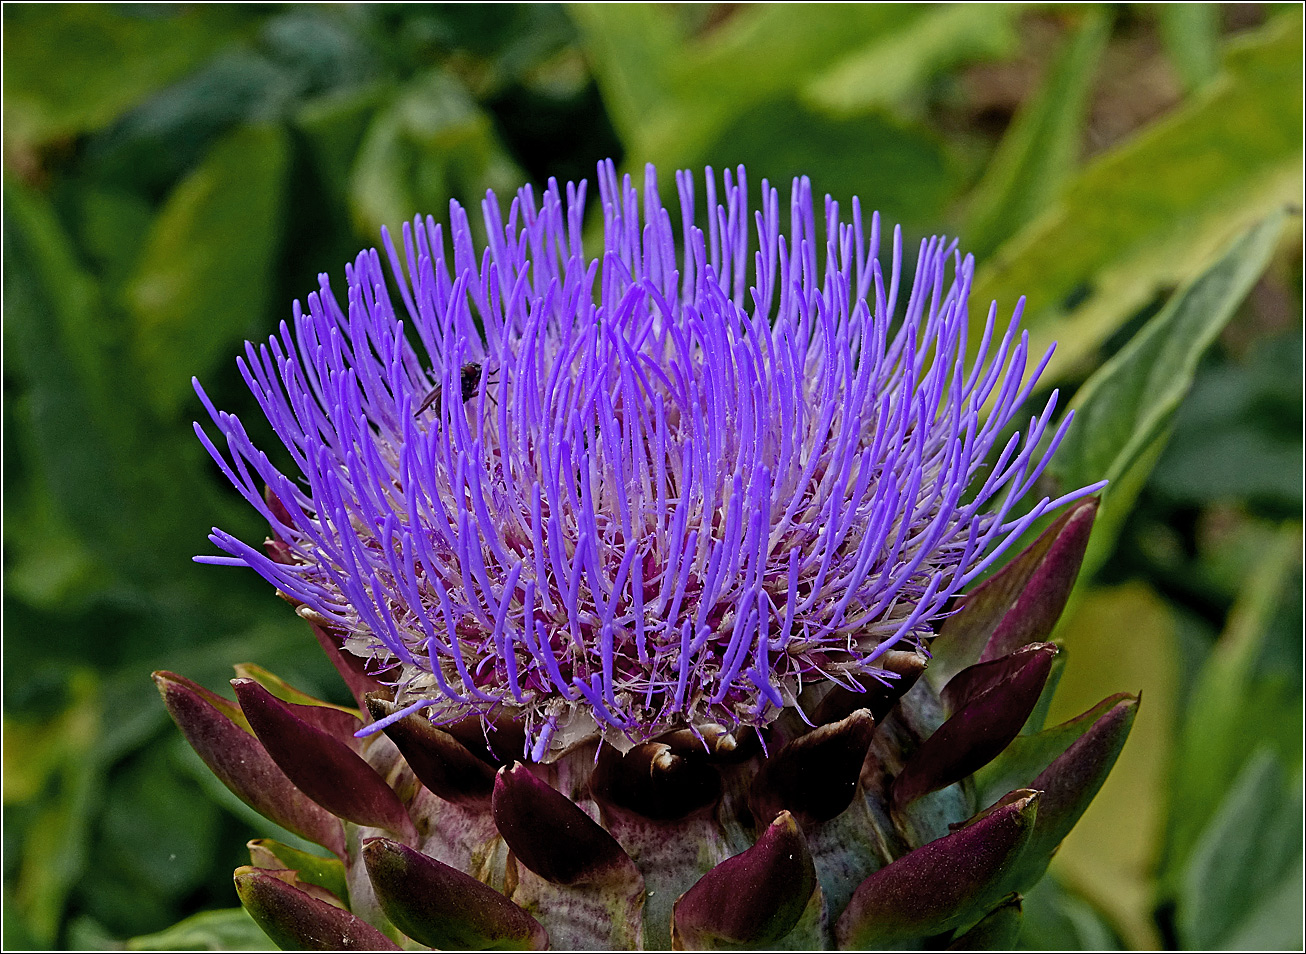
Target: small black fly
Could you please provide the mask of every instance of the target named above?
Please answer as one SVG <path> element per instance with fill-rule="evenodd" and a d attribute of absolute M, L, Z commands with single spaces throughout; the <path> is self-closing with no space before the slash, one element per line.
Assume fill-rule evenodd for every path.
<path fill-rule="evenodd" d="M 482 365 L 475 363 L 466 363 L 461 369 L 460 375 L 461 401 L 465 403 L 475 397 L 479 391 Z M 441 402 L 442 385 L 436 385 L 425 397 L 415 411 L 415 415 L 421 414 L 433 405 L 437 406 L 437 413 L 443 413 Z"/>

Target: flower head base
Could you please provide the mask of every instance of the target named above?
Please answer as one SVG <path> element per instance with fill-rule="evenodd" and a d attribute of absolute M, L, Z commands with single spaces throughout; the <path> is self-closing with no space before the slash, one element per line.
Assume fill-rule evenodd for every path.
<path fill-rule="evenodd" d="M 1048 358 L 1032 367 L 1017 311 L 1003 329 L 990 308 L 983 338 L 968 361 L 968 301 L 974 262 L 941 238 L 923 242 L 908 286 L 899 231 L 882 255 L 879 217 L 866 224 L 855 199 L 849 224 L 827 197 L 819 235 L 808 180 L 794 181 L 785 236 L 777 192 L 763 181 L 760 207 L 750 215 L 744 169 L 725 174 L 723 199 L 707 170 L 705 232 L 696 226 L 693 178 L 679 174 L 680 229 L 660 202 L 651 166 L 642 195 L 608 163 L 598 168 L 605 249 L 592 261 L 581 246 L 586 186 L 519 191 L 504 220 L 493 193 L 481 204 L 488 240 L 479 258 L 466 212 L 454 202 L 448 234 L 430 218 L 403 227 L 404 263 L 387 235 L 385 244 L 407 318 L 395 313 L 377 252 L 364 252 L 347 271 L 347 305 L 342 308 L 326 281 L 265 346 L 248 345 L 239 368 L 304 480 L 282 475 L 233 417 L 204 402 L 227 442 L 226 454 L 196 430 L 227 476 L 273 528 L 267 554 L 217 529 L 210 539 L 230 556 L 198 559 L 251 566 L 395 685 L 396 718 L 429 707 L 433 722 L 510 714 L 526 724 L 526 756 L 544 761 L 597 732 L 621 751 L 682 726 L 699 733 L 767 725 L 814 681 L 860 690 L 899 678 L 882 664 L 891 648 L 924 648 L 954 594 L 976 579 L 1040 516 L 1095 487 L 1017 511 L 1065 432 L 1050 426 L 1057 395 L 1017 433 L 1000 443 Z"/>

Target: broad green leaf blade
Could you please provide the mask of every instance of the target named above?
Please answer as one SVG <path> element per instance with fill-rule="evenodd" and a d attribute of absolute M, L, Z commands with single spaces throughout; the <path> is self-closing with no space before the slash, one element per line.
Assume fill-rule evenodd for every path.
<path fill-rule="evenodd" d="M 1164 805 L 1179 690 L 1180 652 L 1173 607 L 1138 579 L 1117 587 L 1088 589 L 1070 609 L 1058 632 L 1067 649 L 1068 662 L 1048 717 L 1054 725 L 1070 720 L 1099 703 L 1103 693 L 1115 688 L 1141 697 L 1129 738 L 1102 789 L 1066 838 L 1051 865 L 1051 872 L 1098 905 L 1134 950 L 1160 946 L 1153 915 L 1154 889 L 1151 873 L 1155 864 L 1156 842 L 1165 822 Z"/>
<path fill-rule="evenodd" d="M 1231 780 L 1237 776 L 1253 748 L 1249 740 L 1272 747 L 1290 771 L 1300 758 L 1301 695 L 1297 693 L 1270 693 L 1255 671 L 1275 612 L 1282 600 L 1291 598 L 1290 582 L 1301 551 L 1300 527 L 1285 526 L 1259 562 L 1249 573 L 1246 587 L 1230 614 L 1228 625 L 1199 674 L 1179 730 L 1171 776 L 1168 827 L 1160 872 L 1160 895 L 1175 896 L 1195 846 L 1216 810 Z"/>
<path fill-rule="evenodd" d="M 1167 54 L 1189 90 L 1196 89 L 1216 76 L 1219 64 L 1219 39 L 1221 12 L 1218 5 L 1210 3 L 1169 3 L 1160 5 L 1157 11 L 1159 32 Z"/>
<path fill-rule="evenodd" d="M 15 911 L 24 927 L 39 944 L 56 945 L 71 890 L 86 871 L 94 815 L 103 803 L 105 764 L 98 746 L 102 735 L 103 715 L 98 702 L 99 679 L 87 670 L 73 674 L 69 686 L 70 704 L 58 720 L 62 731 L 56 745 L 55 783 L 47 786 L 16 852 L 16 875 L 6 887 L 6 899 L 13 898 Z M 6 728 L 6 750 L 12 733 Z"/>
<path fill-rule="evenodd" d="M 808 110 L 792 99 L 779 99 L 753 105 L 730 120 L 696 157 L 718 169 L 742 162 L 747 169 L 750 191 L 765 177 L 778 189 L 785 203 L 794 176 L 810 175 L 814 190 L 834 196 L 846 210 L 854 194 L 860 196 L 865 210 L 878 209 L 888 221 L 928 222 L 941 219 L 959 178 L 958 163 L 949 147 L 928 130 L 881 115 L 837 120 Z M 876 169 L 875 176 L 867 176 L 867 169 Z"/>
<path fill-rule="evenodd" d="M 914 225 L 941 221 L 964 175 L 963 164 L 949 142 L 922 125 L 879 112 L 873 115 L 835 116 L 821 105 L 802 101 L 803 89 L 837 63 L 865 54 L 880 61 L 910 52 L 919 82 L 974 47 L 975 23 L 989 24 L 981 34 L 1009 31 L 1010 12 L 976 8 L 813 3 L 742 6 L 703 36 L 680 40 L 677 21 L 666 9 L 635 6 L 574 5 L 570 9 L 633 168 L 652 161 L 661 169 L 667 187 L 672 169 L 747 165 L 750 190 L 764 177 L 784 191 L 794 176 L 809 175 L 818 195 L 827 192 L 843 203 L 859 194 L 865 208 Z M 895 61 L 894 70 L 907 70 L 907 63 Z M 904 91 L 896 85 L 891 97 Z"/>
<path fill-rule="evenodd" d="M 163 416 L 173 416 L 191 396 L 190 377 L 204 374 L 218 362 L 229 359 L 240 340 L 261 325 L 268 307 L 280 242 L 282 205 L 289 151 L 288 136 L 279 126 L 246 126 L 227 136 L 212 149 L 202 164 L 174 190 L 154 223 L 126 297 L 135 322 L 133 348 L 148 399 Z"/>
<path fill-rule="evenodd" d="M 972 196 L 968 216 L 961 233 L 967 249 L 982 262 L 991 251 L 1037 215 L 1052 200 L 1077 163 L 1080 138 L 1097 64 L 1110 33 L 1111 15 L 1104 7 L 1085 7 L 1083 22 L 1064 44 L 1037 94 L 1018 112 Z"/>
<path fill-rule="evenodd" d="M 11 5 L 4 13 L 4 82 L 6 98 L 6 134 L 20 145 L 31 146 L 102 127 L 141 98 L 195 67 L 232 36 L 238 19 L 229 7 L 201 5 L 161 12 L 138 10 L 116 4 L 20 5 Z"/>
<path fill-rule="evenodd" d="M 1231 317 L 1264 269 L 1277 244 L 1285 218 L 1277 213 L 1238 239 L 1215 264 L 1174 295 L 1164 308 L 1115 356 L 1103 366 L 1078 390 L 1071 404 L 1076 416 L 1053 461 L 1053 472 L 1065 487 L 1078 487 L 1106 477 L 1111 482 L 1103 493 L 1103 519 L 1099 520 L 1087 563 L 1094 568 L 1110 545 L 1136 491 L 1159 456 L 1175 414 L 1192 383 L 1199 359 Z"/>
<path fill-rule="evenodd" d="M 1023 897 L 1023 922 L 1017 950 L 1119 950 L 1125 947 L 1102 912 L 1087 900 L 1063 886 L 1055 876 L 1047 875 Z"/>
<path fill-rule="evenodd" d="M 684 96 L 714 77 L 719 77 L 723 109 L 741 102 L 754 102 L 788 92 L 795 92 L 836 63 L 898 30 L 908 27 L 926 15 L 927 9 L 874 4 L 811 3 L 748 6 L 707 37 L 694 43 L 678 75 L 678 92 Z"/>
<path fill-rule="evenodd" d="M 635 163 L 654 162 L 665 170 L 708 162 L 709 147 L 746 113 L 772 102 L 794 104 L 800 89 L 832 64 L 923 16 L 925 7 L 860 4 L 811 3 L 746 5 L 735 10 L 726 21 L 701 38 L 686 39 L 667 8 L 654 5 L 572 4 L 569 8 L 621 139 Z M 749 121 L 768 125 L 783 138 L 785 117 L 764 114 Z M 801 171 L 816 176 L 819 170 L 807 168 Z M 795 131 L 794 136 L 810 135 L 809 131 Z"/>
<path fill-rule="evenodd" d="M 484 198 L 486 189 L 495 189 L 503 197 L 520 185 L 521 174 L 502 146 L 490 116 L 479 107 L 465 86 L 453 75 L 437 68 L 415 78 L 375 115 L 359 147 L 349 184 L 349 204 L 355 225 L 361 234 L 376 236 L 384 224 L 396 235 L 402 224 L 420 213 L 446 218 L 449 199 L 456 198 L 472 209 Z M 473 210 L 473 222 L 480 216 Z"/>
<path fill-rule="evenodd" d="M 1233 951 L 1263 950 L 1268 951 L 1282 950 L 1289 951 L 1303 949 L 1303 862 L 1300 855 L 1291 870 L 1281 878 L 1278 884 L 1265 891 L 1247 914 L 1240 926 L 1222 942 L 1221 949 Z"/>
<path fill-rule="evenodd" d="M 133 430 L 130 415 L 123 413 L 113 367 L 116 351 L 110 323 L 102 321 L 103 301 L 100 288 L 82 266 L 52 207 L 41 195 L 7 181 L 4 192 L 4 274 L 6 370 L 18 407 L 15 434 L 23 459 L 40 480 L 29 497 L 6 498 L 6 516 L 22 505 L 26 531 L 51 531 L 53 539 L 68 546 L 63 555 L 45 550 L 44 541 L 12 537 L 22 592 L 37 601 L 58 597 L 68 584 L 92 579 L 97 568 L 110 574 L 132 544 L 119 514 L 121 501 L 129 498 L 123 474 Z"/>
<path fill-rule="evenodd" d="M 1300 783 L 1288 783 L 1277 757 L 1269 748 L 1261 748 L 1248 760 L 1195 847 L 1181 883 L 1177 900 L 1176 923 L 1184 949 L 1215 949 L 1237 929 L 1263 895 L 1269 894 L 1301 856 L 1302 830 L 1302 795 Z"/>
<path fill-rule="evenodd" d="M 243 908 L 201 912 L 157 933 L 130 939 L 125 944 L 126 950 L 143 951 L 228 951 L 235 950 L 264 951 L 274 949 L 274 945 Z"/>
<path fill-rule="evenodd" d="M 380 105 L 394 96 L 393 89 L 387 84 L 377 82 L 339 94 L 315 99 L 304 105 L 294 116 L 295 130 L 304 136 L 309 159 L 317 174 L 317 180 L 328 194 L 325 198 L 334 210 L 345 206 L 350 175 L 361 143 L 371 121 Z"/>
<path fill-rule="evenodd" d="M 639 140 L 642 126 L 656 110 L 664 106 L 671 80 L 671 72 L 682 40 L 666 7 L 652 3 L 610 4 L 572 3 L 566 8 L 579 29 L 593 71 L 602 91 L 604 104 L 623 142 L 629 144 Z"/>
<path fill-rule="evenodd" d="M 880 108 L 897 106 L 920 92 L 936 74 L 959 63 L 999 57 L 1010 53 L 1017 44 L 1014 22 L 1020 12 L 1015 5 L 960 3 L 932 6 L 915 19 L 872 40 L 862 48 L 835 63 L 806 84 L 803 93 L 806 103 L 836 116 L 862 115 Z"/>
<path fill-rule="evenodd" d="M 1221 77 L 1180 108 L 1091 163 L 1067 185 L 1059 201 L 1007 243 L 977 278 L 975 300 L 996 300 L 1008 308 L 1021 294 L 1029 297 L 1024 319 L 1031 333 L 1031 353 L 1041 354 L 1051 341 L 1059 348 L 1043 379 L 1050 384 L 1083 365 L 1123 322 L 1152 300 L 1157 291 L 1190 275 L 1238 234 L 1286 203 L 1301 202 L 1301 21 L 1299 9 L 1276 18 L 1228 52 Z M 983 324 L 986 308 L 972 313 L 976 326 Z M 977 326 L 970 340 L 981 340 Z"/>

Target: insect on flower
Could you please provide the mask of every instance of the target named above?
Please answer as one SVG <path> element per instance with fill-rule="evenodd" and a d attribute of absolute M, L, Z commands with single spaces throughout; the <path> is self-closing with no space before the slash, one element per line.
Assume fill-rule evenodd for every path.
<path fill-rule="evenodd" d="M 480 385 L 482 366 L 475 362 L 468 362 L 461 367 L 460 374 L 460 388 L 461 400 L 464 404 L 477 395 Z M 419 415 L 435 404 L 438 413 L 442 413 L 441 396 L 443 385 L 437 384 L 429 392 L 414 411 L 414 415 Z"/>

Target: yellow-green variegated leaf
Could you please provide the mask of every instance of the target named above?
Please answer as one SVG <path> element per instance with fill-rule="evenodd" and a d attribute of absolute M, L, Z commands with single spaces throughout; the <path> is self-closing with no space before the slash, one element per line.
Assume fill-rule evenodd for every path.
<path fill-rule="evenodd" d="M 1262 29 L 1230 46 L 1220 75 L 1183 106 L 1095 160 L 1067 184 L 1059 200 L 1004 245 L 977 276 L 975 298 L 982 303 L 995 300 L 1007 307 L 1021 295 L 1028 296 L 1025 318 L 1037 354 L 1055 340 L 1059 348 L 1043 380 L 1049 383 L 1083 367 L 1105 340 L 1159 292 L 1195 273 L 1234 237 L 1275 210 L 1300 201 L 1302 168 L 1301 19 L 1299 11 L 1276 16 Z M 975 308 L 971 319 L 982 323 L 987 308 Z"/>

